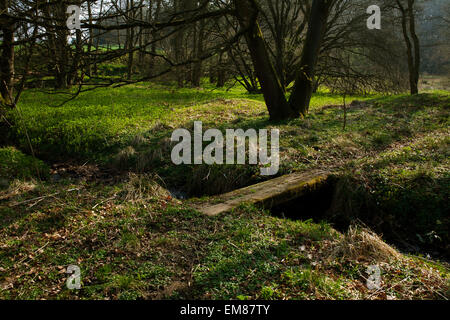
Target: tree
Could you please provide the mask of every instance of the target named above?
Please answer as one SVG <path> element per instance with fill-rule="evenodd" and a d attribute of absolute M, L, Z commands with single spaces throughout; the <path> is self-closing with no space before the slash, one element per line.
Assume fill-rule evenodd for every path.
<path fill-rule="evenodd" d="M 412 95 L 419 93 L 418 86 L 421 61 L 420 44 L 416 31 L 415 13 L 416 11 L 415 4 L 415 0 L 396 0 L 397 9 L 400 11 L 401 17 L 401 22 L 403 35 L 406 47 L 409 74 L 410 90 Z"/>
<path fill-rule="evenodd" d="M 255 70 L 259 80 L 271 120 L 279 120 L 293 117 L 294 115 L 286 99 L 284 90 L 269 56 L 257 18 L 260 11 L 255 0 L 235 0 L 234 2 L 237 13 L 237 17 L 242 29 L 246 31 L 245 36 L 252 59 Z"/>
<path fill-rule="evenodd" d="M 271 120 L 302 117 L 308 112 L 311 96 L 319 81 L 333 89 L 337 79 L 351 75 L 355 90 L 375 90 L 400 87 L 396 82 L 405 84 L 406 64 L 397 62 L 400 56 L 396 51 L 396 38 L 383 41 L 390 32 L 390 27 L 383 31 L 371 32 L 364 29 L 367 0 L 219 0 L 113 0 L 105 1 L 83 0 L 58 2 L 47 0 L 38 2 L 30 1 L 18 1 L 21 5 L 12 7 L 9 17 L 20 26 L 15 29 L 16 60 L 15 73 L 7 72 L 17 88 L 21 74 L 26 76 L 24 61 L 31 60 L 31 80 L 23 83 L 41 86 L 49 82 L 43 78 L 54 79 L 55 87 L 64 88 L 76 83 L 80 89 L 77 93 L 99 86 L 122 85 L 151 80 L 163 76 L 168 80 L 177 80 L 180 87 L 188 83 L 198 87 L 207 64 L 211 79 L 219 86 L 224 86 L 227 80 L 234 77 L 251 92 L 263 92 Z M 66 26 L 66 8 L 69 3 L 81 4 L 82 12 L 81 30 L 71 33 Z M 116 72 L 111 78 L 108 70 L 98 71 L 97 65 L 120 62 L 125 66 L 119 77 Z M 33 29 L 38 29 L 35 55 L 28 59 L 27 53 Z M 409 34 L 411 28 L 409 7 L 404 6 Z M 3 54 L 1 62 L 8 60 L 8 55 Z M 285 98 L 287 90 L 291 91 L 290 99 Z M 348 61 L 352 63 L 350 69 L 345 68 Z M 6 28 L 14 24 L 10 23 L 1 25 Z"/>
<path fill-rule="evenodd" d="M 12 99 L 13 91 L 14 69 L 14 58 L 15 54 L 14 47 L 14 20 L 8 15 L 9 11 L 10 1 L 4 0 L 0 0 L 0 28 L 2 32 L 1 54 L 0 59 L 0 96 L 2 104 L 9 106 L 13 103 Z"/>
<path fill-rule="evenodd" d="M 310 100 L 313 90 L 313 85 L 315 74 L 315 70 L 320 51 L 320 49 L 326 30 L 328 17 L 332 6 L 335 1 L 333 0 L 314 0 L 312 5 L 310 17 L 308 25 L 308 31 L 303 50 L 302 57 L 300 64 L 300 69 L 297 76 L 292 94 L 290 98 L 289 102 L 294 111 L 294 115 L 304 115 L 308 112 Z"/>
<path fill-rule="evenodd" d="M 345 0 L 336 3 L 332 8 L 328 20 L 327 31 L 322 44 L 316 69 L 315 90 L 319 85 L 323 85 L 334 92 L 341 92 L 343 81 L 352 81 L 352 93 L 365 94 L 369 92 L 396 93 L 404 92 L 408 83 L 408 71 L 403 48 L 397 44 L 402 43 L 403 36 L 396 30 L 393 18 L 393 11 L 382 6 L 382 26 L 380 30 L 367 28 L 367 17 L 366 8 L 374 2 L 370 0 Z"/>
<path fill-rule="evenodd" d="M 261 2 L 261 26 L 268 50 L 282 85 L 286 88 L 294 81 L 297 75 L 295 71 L 300 62 L 301 56 L 301 51 L 304 41 L 308 21 L 311 8 L 311 0 L 266 0 Z"/>
<path fill-rule="evenodd" d="M 256 73 L 258 77 L 269 113 L 272 120 L 279 120 L 304 116 L 308 111 L 313 88 L 313 84 L 315 73 L 315 68 L 323 38 L 326 30 L 328 16 L 331 8 L 336 0 L 313 0 L 312 4 L 310 17 L 308 23 L 308 30 L 302 54 L 300 65 L 299 65 L 293 91 L 289 102 L 286 100 L 284 88 L 274 67 L 269 56 L 258 21 L 259 8 L 256 0 L 235 0 L 234 2 L 237 12 L 237 17 L 240 23 L 242 29 L 246 30 L 245 35 Z"/>

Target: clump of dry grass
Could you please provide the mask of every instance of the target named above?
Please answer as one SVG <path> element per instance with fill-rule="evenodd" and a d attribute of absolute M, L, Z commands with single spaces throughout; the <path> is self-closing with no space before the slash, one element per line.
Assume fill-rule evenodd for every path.
<path fill-rule="evenodd" d="M 29 181 L 25 181 L 15 180 L 10 184 L 8 188 L 2 191 L 0 191 L 0 200 L 7 200 L 14 197 L 30 192 L 36 189 L 37 185 L 36 180 L 35 182 L 33 179 Z"/>
<path fill-rule="evenodd" d="M 171 197 L 170 192 L 164 188 L 157 182 L 160 178 L 156 175 L 144 174 L 140 174 L 130 173 L 128 181 L 124 186 L 124 200 L 132 202 L 138 202 L 147 201 L 153 198 L 160 199 L 166 199 Z"/>
<path fill-rule="evenodd" d="M 354 136 L 350 136 L 346 135 L 348 136 L 340 136 L 332 139 L 331 145 L 332 145 L 335 150 L 340 150 L 340 152 L 344 155 L 356 155 L 360 153 L 360 148 L 355 141 L 355 137 Z"/>
<path fill-rule="evenodd" d="M 190 176 L 189 183 L 186 187 L 188 194 L 195 196 L 202 196 L 206 195 L 211 196 L 226 193 L 231 191 L 251 184 L 256 175 L 258 167 L 253 165 L 245 168 L 243 166 L 225 165 L 215 165 L 211 166 L 207 165 L 200 165 L 192 167 L 192 175 Z"/>
<path fill-rule="evenodd" d="M 354 261 L 372 263 L 378 263 L 400 261 L 403 259 L 402 255 L 396 250 L 387 244 L 376 234 L 369 229 L 358 226 L 351 226 L 348 231 L 333 244 L 330 249 L 329 257 L 333 260 L 337 258 L 346 261 Z"/>
<path fill-rule="evenodd" d="M 139 134 L 138 134 L 134 136 L 131 142 L 131 145 L 136 148 L 147 143 L 147 141 L 143 135 Z"/>
<path fill-rule="evenodd" d="M 157 121 L 149 131 L 149 132 L 153 133 L 172 130 L 175 128 L 173 126 L 159 121 Z"/>
<path fill-rule="evenodd" d="M 123 170 L 123 169 L 127 169 L 130 165 L 130 164 L 136 156 L 136 151 L 132 146 L 128 146 L 120 151 L 115 157 L 114 162 L 116 167 Z"/>
<path fill-rule="evenodd" d="M 158 144 L 158 148 L 153 148 L 139 152 L 137 156 L 136 163 L 136 170 L 139 172 L 143 172 L 147 171 L 151 169 L 154 162 L 163 162 L 171 157 L 171 151 L 175 143 L 170 140 L 172 139 L 166 137 L 161 139 Z"/>

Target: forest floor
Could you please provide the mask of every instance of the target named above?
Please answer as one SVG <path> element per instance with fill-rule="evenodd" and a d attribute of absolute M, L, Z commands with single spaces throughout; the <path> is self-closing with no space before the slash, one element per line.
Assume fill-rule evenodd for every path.
<path fill-rule="evenodd" d="M 270 123 L 261 95 L 247 95 L 240 89 L 178 89 L 147 83 L 124 88 L 100 89 L 85 93 L 61 107 L 60 103 L 68 97 L 31 90 L 25 92 L 17 111 L 8 116 L 14 127 L 9 138 L 15 145 L 0 147 L 0 298 L 25 299 L 332 299 L 449 299 L 449 243 L 450 137 L 449 133 L 450 91 L 431 91 L 412 97 L 405 95 L 348 97 L 347 123 L 344 130 L 343 97 L 325 92 L 315 94 L 307 118 L 275 123 Z M 176 166 L 171 163 L 171 133 L 177 128 L 192 129 L 194 121 L 203 121 L 203 128 L 280 129 L 281 165 L 279 175 L 316 169 L 331 171 L 339 178 L 327 212 L 318 212 L 312 207 L 298 219 L 288 218 L 248 205 L 217 217 L 207 217 L 192 209 L 191 203 L 205 200 L 210 196 L 262 181 L 258 166 Z M 81 269 L 82 290 L 68 290 L 65 285 L 67 265 L 78 265 Z M 377 290 L 367 289 L 367 268 L 372 265 L 381 268 L 381 287 Z M 190 199 L 176 199 L 175 195 L 184 195 Z"/>

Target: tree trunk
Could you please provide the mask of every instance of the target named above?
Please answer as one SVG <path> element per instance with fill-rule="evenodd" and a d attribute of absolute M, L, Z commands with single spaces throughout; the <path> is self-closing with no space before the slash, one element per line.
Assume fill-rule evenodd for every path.
<path fill-rule="evenodd" d="M 174 50 L 176 63 L 182 62 L 183 58 L 183 43 L 185 34 L 184 30 L 179 30 L 176 34 L 173 41 Z M 176 73 L 177 83 L 179 88 L 184 87 L 185 75 L 185 65 L 178 68 Z M 184 10 L 187 4 L 182 2 L 186 0 L 174 0 L 174 13 L 180 12 Z"/>
<path fill-rule="evenodd" d="M 79 28 L 75 30 L 76 41 L 75 50 L 70 67 L 70 69 L 68 77 L 68 85 L 71 86 L 71 85 L 80 83 L 81 81 L 79 74 L 79 70 L 80 66 L 81 58 L 83 54 L 82 37 L 82 32 Z M 78 1 L 74 3 L 81 8 L 81 2 L 82 1 L 78 0 Z"/>
<path fill-rule="evenodd" d="M 139 47 L 140 49 L 138 57 L 138 64 L 140 67 L 143 66 L 145 56 L 143 50 L 145 50 L 145 48 L 143 48 L 144 41 L 143 34 L 144 30 L 141 26 L 139 29 L 138 37 L 139 41 Z M 144 13 L 142 4 L 142 0 L 141 1 L 141 2 L 139 5 L 140 9 L 139 10 L 139 19 L 142 21 L 144 21 Z"/>
<path fill-rule="evenodd" d="M 234 1 L 240 26 L 243 30 L 247 30 L 245 35 L 247 43 L 255 69 L 257 75 L 260 82 L 266 105 L 268 109 L 271 120 L 279 120 L 289 118 L 294 116 L 287 102 L 283 88 L 277 75 L 274 67 L 269 57 L 268 52 L 263 39 L 261 30 L 257 21 L 258 11 L 257 3 L 253 0 L 236 0 Z"/>
<path fill-rule="evenodd" d="M 96 43 L 95 55 L 94 60 L 94 73 L 96 76 L 98 75 L 98 71 L 97 56 L 99 49 L 99 44 L 100 38 L 101 37 L 97 36 Z M 99 15 L 101 18 L 103 11 L 103 0 L 101 0 L 100 3 L 99 11 Z"/>
<path fill-rule="evenodd" d="M 416 32 L 415 22 L 414 5 L 414 0 L 408 0 L 409 23 L 410 31 L 411 36 L 413 40 L 414 54 L 414 66 L 412 79 L 413 81 L 411 88 L 411 94 L 418 94 L 419 92 L 418 88 L 420 68 L 421 61 L 420 48 L 420 44 L 419 39 Z"/>
<path fill-rule="evenodd" d="M 81 35 L 81 30 L 76 29 L 76 44 L 75 55 L 74 53 L 72 64 L 68 78 L 68 85 L 70 86 L 74 84 L 76 84 L 80 82 L 79 74 L 78 74 L 80 62 L 80 59 L 83 52 L 82 42 Z"/>
<path fill-rule="evenodd" d="M 90 27 L 89 30 L 89 38 L 87 51 L 88 53 L 89 61 L 87 61 L 87 74 L 90 78 L 91 76 L 92 71 L 91 62 L 91 58 L 93 43 L 94 35 L 92 27 Z M 87 2 L 88 10 L 88 14 L 89 24 L 92 25 L 92 17 L 91 2 L 89 1 Z"/>
<path fill-rule="evenodd" d="M 199 60 L 203 53 L 203 46 L 205 34 L 205 23 L 206 22 L 202 21 L 199 24 L 199 28 L 198 32 L 197 41 L 196 46 L 197 44 L 196 53 L 196 58 Z M 203 73 L 203 61 L 199 61 L 194 64 L 194 65 L 192 77 L 192 85 L 195 87 L 200 87 L 201 80 Z"/>
<path fill-rule="evenodd" d="M 1 23 L 0 27 L 2 31 L 3 35 L 3 40 L 1 45 L 0 70 L 0 101 L 9 106 L 13 104 L 11 100 L 13 93 L 14 64 L 14 24 L 7 15 L 8 13 L 8 1 L 4 0 L 0 0 L 0 13 Z"/>
<path fill-rule="evenodd" d="M 420 45 L 419 40 L 416 33 L 415 26 L 414 4 L 414 0 L 408 0 L 407 9 L 403 6 L 400 0 L 396 1 L 401 14 L 402 30 L 406 46 L 407 59 L 408 65 L 410 88 L 411 95 L 418 94 L 418 87 L 420 67 Z M 409 20 L 409 34 L 408 31 L 408 18 Z M 410 36 L 412 39 L 411 41 Z"/>
<path fill-rule="evenodd" d="M 66 8 L 64 3 L 55 2 L 45 8 L 44 13 L 47 19 L 52 19 L 55 17 L 59 20 L 55 22 L 55 30 L 50 29 L 48 37 L 49 37 L 50 52 L 54 58 L 54 74 L 55 80 L 54 87 L 57 89 L 66 89 L 69 85 L 69 75 L 70 71 L 69 60 L 69 54 L 68 39 L 69 31 L 66 26 Z"/>
<path fill-rule="evenodd" d="M 308 26 L 308 30 L 303 50 L 299 69 L 291 97 L 289 101 L 290 107 L 293 109 L 296 116 L 305 115 L 307 114 L 314 86 L 315 69 L 320 51 L 321 46 L 326 30 L 328 15 L 333 1 L 327 0 L 314 0 L 312 4 L 310 18 Z"/>
<path fill-rule="evenodd" d="M 210 84 L 215 84 L 217 80 L 217 56 L 216 58 L 215 56 L 211 58 L 209 62 L 209 80 Z"/>
<path fill-rule="evenodd" d="M 149 74 L 151 74 L 152 73 L 155 66 L 155 59 L 156 61 L 155 55 L 157 54 L 156 45 L 155 39 L 157 38 L 158 34 L 155 30 L 152 30 L 151 34 L 152 40 L 151 50 L 152 56 L 150 57 L 149 70 Z M 156 0 L 156 8 L 154 14 L 153 13 L 152 4 L 153 6 L 153 1 L 151 1 L 149 5 L 152 8 L 149 8 L 149 15 L 150 13 L 149 21 L 157 22 L 159 19 L 161 8 L 161 0 Z"/>
<path fill-rule="evenodd" d="M 216 66 L 217 81 L 216 85 L 219 89 L 220 88 L 224 87 L 226 81 L 225 68 L 223 58 L 224 53 L 220 53 L 219 56 L 218 60 L 218 64 Z"/>
<path fill-rule="evenodd" d="M 133 49 L 134 47 L 135 29 L 132 27 L 127 29 L 127 33 L 126 44 L 125 48 L 128 50 L 127 73 L 127 80 L 131 80 L 132 75 L 133 73 L 134 57 L 134 53 Z M 133 20 L 134 18 L 134 1 L 132 0 L 128 0 L 126 4 L 126 8 L 128 17 Z"/>

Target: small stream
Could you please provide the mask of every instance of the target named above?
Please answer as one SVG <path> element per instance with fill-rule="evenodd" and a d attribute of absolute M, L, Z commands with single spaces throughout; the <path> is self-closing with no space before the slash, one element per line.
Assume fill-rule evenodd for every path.
<path fill-rule="evenodd" d="M 189 199 L 189 195 L 185 192 L 179 189 L 168 189 L 169 192 L 173 198 L 180 200 L 184 200 Z"/>

